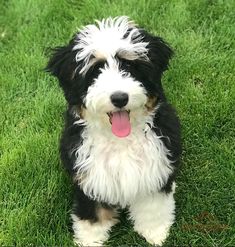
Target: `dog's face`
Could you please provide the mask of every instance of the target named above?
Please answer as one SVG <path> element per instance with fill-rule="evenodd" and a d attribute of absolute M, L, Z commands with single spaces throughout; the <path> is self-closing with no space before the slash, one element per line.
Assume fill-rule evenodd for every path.
<path fill-rule="evenodd" d="M 155 109 L 157 105 L 164 97 L 164 95 L 161 84 L 161 78 L 163 71 L 167 69 L 168 63 L 172 53 L 171 49 L 167 45 L 161 38 L 152 36 L 145 31 L 136 27 L 127 17 L 109 18 L 97 23 L 97 25 L 89 25 L 80 30 L 74 37 L 67 46 L 56 48 L 47 68 L 50 72 L 58 78 L 63 89 L 66 99 L 70 105 L 75 105 L 79 111 L 80 117 L 89 123 L 97 121 L 105 126 L 111 124 L 113 134 L 119 137 L 124 137 L 130 134 L 131 127 L 138 115 L 141 116 L 149 114 Z"/>

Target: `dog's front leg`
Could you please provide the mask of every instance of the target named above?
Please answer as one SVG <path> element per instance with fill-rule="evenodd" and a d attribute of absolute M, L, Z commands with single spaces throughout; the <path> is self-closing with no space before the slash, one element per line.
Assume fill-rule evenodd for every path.
<path fill-rule="evenodd" d="M 134 203 L 131 204 L 129 209 L 131 218 L 134 222 L 134 229 L 141 235 L 150 243 L 152 244 L 161 246 L 168 235 L 170 227 L 174 222 L 175 214 L 174 215 L 175 209 L 175 204 L 173 196 L 174 191 L 167 194 L 163 192 L 159 192 L 152 195 L 140 197 L 136 199 Z"/>
<path fill-rule="evenodd" d="M 102 246 L 104 242 L 108 239 L 109 235 L 109 231 L 114 224 L 117 223 L 117 214 L 116 210 L 109 206 L 95 201 L 88 198 L 78 186 L 76 186 L 74 198 L 74 203 L 73 212 L 71 215 L 73 221 L 74 241 L 76 245 L 83 246 Z"/>

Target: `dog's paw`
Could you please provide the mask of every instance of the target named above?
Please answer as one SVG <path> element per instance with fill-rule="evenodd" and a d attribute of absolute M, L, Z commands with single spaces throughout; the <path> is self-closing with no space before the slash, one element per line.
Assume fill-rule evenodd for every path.
<path fill-rule="evenodd" d="M 79 246 L 80 247 L 99 247 L 103 246 L 104 241 L 100 240 L 100 241 L 93 240 L 91 239 L 83 240 L 76 238 L 74 238 L 74 241 L 75 245 Z"/>
<path fill-rule="evenodd" d="M 155 246 L 162 246 L 162 245 L 167 237 L 169 233 L 169 229 L 170 227 L 161 226 L 161 227 L 150 229 L 136 229 L 137 232 L 146 239 L 147 242 Z"/>
<path fill-rule="evenodd" d="M 111 220 L 107 220 L 103 222 L 97 222 L 93 223 L 88 220 L 80 220 L 76 215 L 72 214 L 74 235 L 74 243 L 79 246 L 94 246 L 98 247 L 99 246 L 103 246 L 103 243 L 107 240 L 108 240 L 109 235 L 109 231 L 114 223 L 115 222 Z"/>

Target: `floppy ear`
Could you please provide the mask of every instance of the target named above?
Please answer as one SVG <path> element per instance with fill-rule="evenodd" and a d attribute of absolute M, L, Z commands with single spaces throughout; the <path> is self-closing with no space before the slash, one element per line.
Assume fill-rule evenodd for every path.
<path fill-rule="evenodd" d="M 52 50 L 52 54 L 47 66 L 45 69 L 46 71 L 51 73 L 54 76 L 58 78 L 62 87 L 64 83 L 70 83 L 70 81 L 74 79 L 76 67 L 77 67 L 77 62 L 76 64 L 75 57 L 76 53 L 72 50 L 73 46 L 70 41 L 69 45 L 61 47 L 57 47 Z"/>
<path fill-rule="evenodd" d="M 67 46 L 58 47 L 52 50 L 52 54 L 47 66 L 45 70 L 50 73 L 54 76 L 58 78 L 60 86 L 61 86 L 64 92 L 64 95 L 68 103 L 72 105 L 80 104 L 81 106 L 82 102 L 82 93 L 84 89 L 84 84 L 83 86 L 81 77 L 78 72 L 76 72 L 81 64 L 77 63 L 75 59 L 77 51 L 73 51 L 74 43 L 72 39 Z"/>
<path fill-rule="evenodd" d="M 145 31 L 141 31 L 141 32 L 143 35 L 143 39 L 144 41 L 149 43 L 147 47 L 149 49 L 148 54 L 148 56 L 152 64 L 157 72 L 161 74 L 166 70 L 167 70 L 169 63 L 169 61 L 173 55 L 173 51 L 169 45 L 161 38 L 150 34 Z"/>

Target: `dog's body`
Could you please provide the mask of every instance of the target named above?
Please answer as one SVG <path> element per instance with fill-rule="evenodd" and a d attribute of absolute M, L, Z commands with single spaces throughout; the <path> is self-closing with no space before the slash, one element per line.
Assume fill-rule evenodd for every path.
<path fill-rule="evenodd" d="M 143 236 L 151 243 L 161 245 L 167 236 L 170 228 L 174 221 L 174 178 L 178 167 L 181 150 L 179 121 L 172 107 L 168 104 L 161 85 L 161 75 L 167 68 L 172 52 L 168 46 L 161 38 L 152 36 L 145 31 L 137 27 L 125 17 L 109 18 L 95 25 L 89 25 L 83 28 L 70 42 L 67 46 L 56 48 L 47 68 L 54 75 L 58 78 L 63 89 L 68 105 L 65 128 L 61 140 L 61 157 L 65 166 L 72 176 L 75 187 L 74 205 L 72 214 L 75 242 L 87 246 L 94 246 L 101 245 L 108 237 L 108 231 L 117 222 L 118 208 L 128 208 L 135 230 Z"/>

